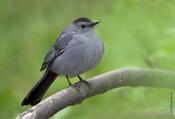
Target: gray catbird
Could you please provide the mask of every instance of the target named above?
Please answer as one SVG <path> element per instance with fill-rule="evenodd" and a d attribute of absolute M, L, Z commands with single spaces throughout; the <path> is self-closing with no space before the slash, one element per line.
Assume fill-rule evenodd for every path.
<path fill-rule="evenodd" d="M 45 58 L 41 68 L 41 71 L 45 69 L 46 70 L 43 76 L 35 85 L 26 96 L 22 102 L 22 105 L 34 105 L 40 102 L 46 91 L 58 75 L 62 75 L 67 77 L 68 82 L 70 86 L 71 84 L 70 80 L 69 82 L 69 77 L 72 77 L 77 76 L 80 80 L 86 82 L 79 75 L 95 67 L 100 60 L 103 54 L 104 50 L 104 46 L 102 42 L 96 34 L 94 26 L 98 24 L 100 22 L 94 22 L 87 18 L 83 17 L 82 17 L 73 21 L 71 25 L 63 31 L 48 52 Z"/>

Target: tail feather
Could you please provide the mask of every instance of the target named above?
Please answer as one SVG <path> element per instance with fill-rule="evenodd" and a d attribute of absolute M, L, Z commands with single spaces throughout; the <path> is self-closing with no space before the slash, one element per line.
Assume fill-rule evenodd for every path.
<path fill-rule="evenodd" d="M 21 106 L 22 105 L 30 105 L 28 104 L 32 105 L 35 105 L 40 102 L 45 93 L 49 87 L 53 82 L 57 76 L 58 75 L 50 71 L 46 71 L 42 78 L 38 81 L 26 96 L 22 102 Z"/>

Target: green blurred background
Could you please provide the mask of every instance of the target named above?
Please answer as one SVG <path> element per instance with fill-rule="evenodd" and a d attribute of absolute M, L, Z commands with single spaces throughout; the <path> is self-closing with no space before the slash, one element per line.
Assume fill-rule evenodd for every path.
<path fill-rule="evenodd" d="M 15 118 L 17 114 L 29 108 L 30 107 L 21 107 L 20 104 L 23 98 L 34 84 L 40 78 L 42 74 L 39 70 L 44 57 L 47 51 L 63 29 L 75 18 L 83 16 L 102 21 L 97 28 L 97 32 L 102 39 L 105 45 L 105 54 L 100 64 L 94 69 L 83 75 L 84 78 L 86 78 L 115 69 L 131 66 L 139 66 L 147 68 L 153 67 L 166 69 L 169 70 L 175 70 L 175 0 L 90 0 L 78 0 L 74 1 L 66 0 L 0 0 L 0 79 L 0 118 L 5 119 L 10 119 Z M 80 105 L 69 107 L 56 114 L 52 119 L 127 119 L 134 119 L 138 118 L 147 119 L 166 119 L 171 117 L 169 116 L 170 110 L 170 90 L 165 89 L 147 88 L 140 87 L 136 88 L 124 87 L 126 88 L 115 89 L 107 93 L 90 98 L 86 100 Z M 67 87 L 67 82 L 63 76 L 62 78 L 58 78 L 48 91 L 45 97 Z M 76 78 L 71 80 L 74 82 L 78 81 Z"/>

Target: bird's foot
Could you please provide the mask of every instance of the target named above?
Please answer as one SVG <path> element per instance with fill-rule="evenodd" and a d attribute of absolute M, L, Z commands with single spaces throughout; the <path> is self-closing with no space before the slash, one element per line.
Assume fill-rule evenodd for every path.
<path fill-rule="evenodd" d="M 92 85 L 90 84 L 91 83 L 85 80 L 80 80 L 80 82 L 82 82 L 86 84 L 89 88 L 90 90 L 92 87 Z"/>
<path fill-rule="evenodd" d="M 80 81 L 81 82 L 86 83 L 84 84 L 88 85 L 89 89 L 93 88 L 92 87 L 92 84 L 91 86 L 90 82 L 87 81 L 82 79 L 78 74 L 78 77 Z"/>

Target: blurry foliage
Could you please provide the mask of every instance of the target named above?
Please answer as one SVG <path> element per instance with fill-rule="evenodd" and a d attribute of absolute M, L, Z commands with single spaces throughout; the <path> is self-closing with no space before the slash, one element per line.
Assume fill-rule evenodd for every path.
<path fill-rule="evenodd" d="M 100 64 L 94 69 L 83 76 L 85 78 L 114 69 L 129 66 L 135 66 L 150 67 L 147 63 L 148 58 L 153 63 L 160 68 L 171 70 L 175 70 L 175 1 L 171 0 L 96 0 L 97 1 L 91 0 L 87 1 L 83 0 L 69 1 L 71 0 L 0 0 L 0 55 L 0 107 L 0 117 L 3 119 L 8 119 L 15 118 L 16 115 L 28 107 L 20 107 L 21 101 L 26 94 L 36 81 L 41 77 L 42 73 L 39 72 L 40 66 L 47 51 L 62 30 L 74 19 L 81 16 L 85 16 L 94 19 L 100 20 L 101 24 L 96 28 L 99 35 L 103 40 L 105 44 L 105 54 Z M 138 118 L 147 119 L 164 119 L 169 117 L 169 110 L 170 106 L 169 95 L 170 91 L 165 89 L 131 88 L 128 87 L 114 90 L 105 94 L 93 97 L 85 101 L 80 105 L 64 109 L 53 117 L 53 119 L 98 119 L 96 118 L 105 119 L 134 119 Z M 58 79 L 49 90 L 46 97 L 68 86 L 67 83 L 63 76 L 62 78 Z M 76 78 L 72 81 L 77 82 Z"/>

